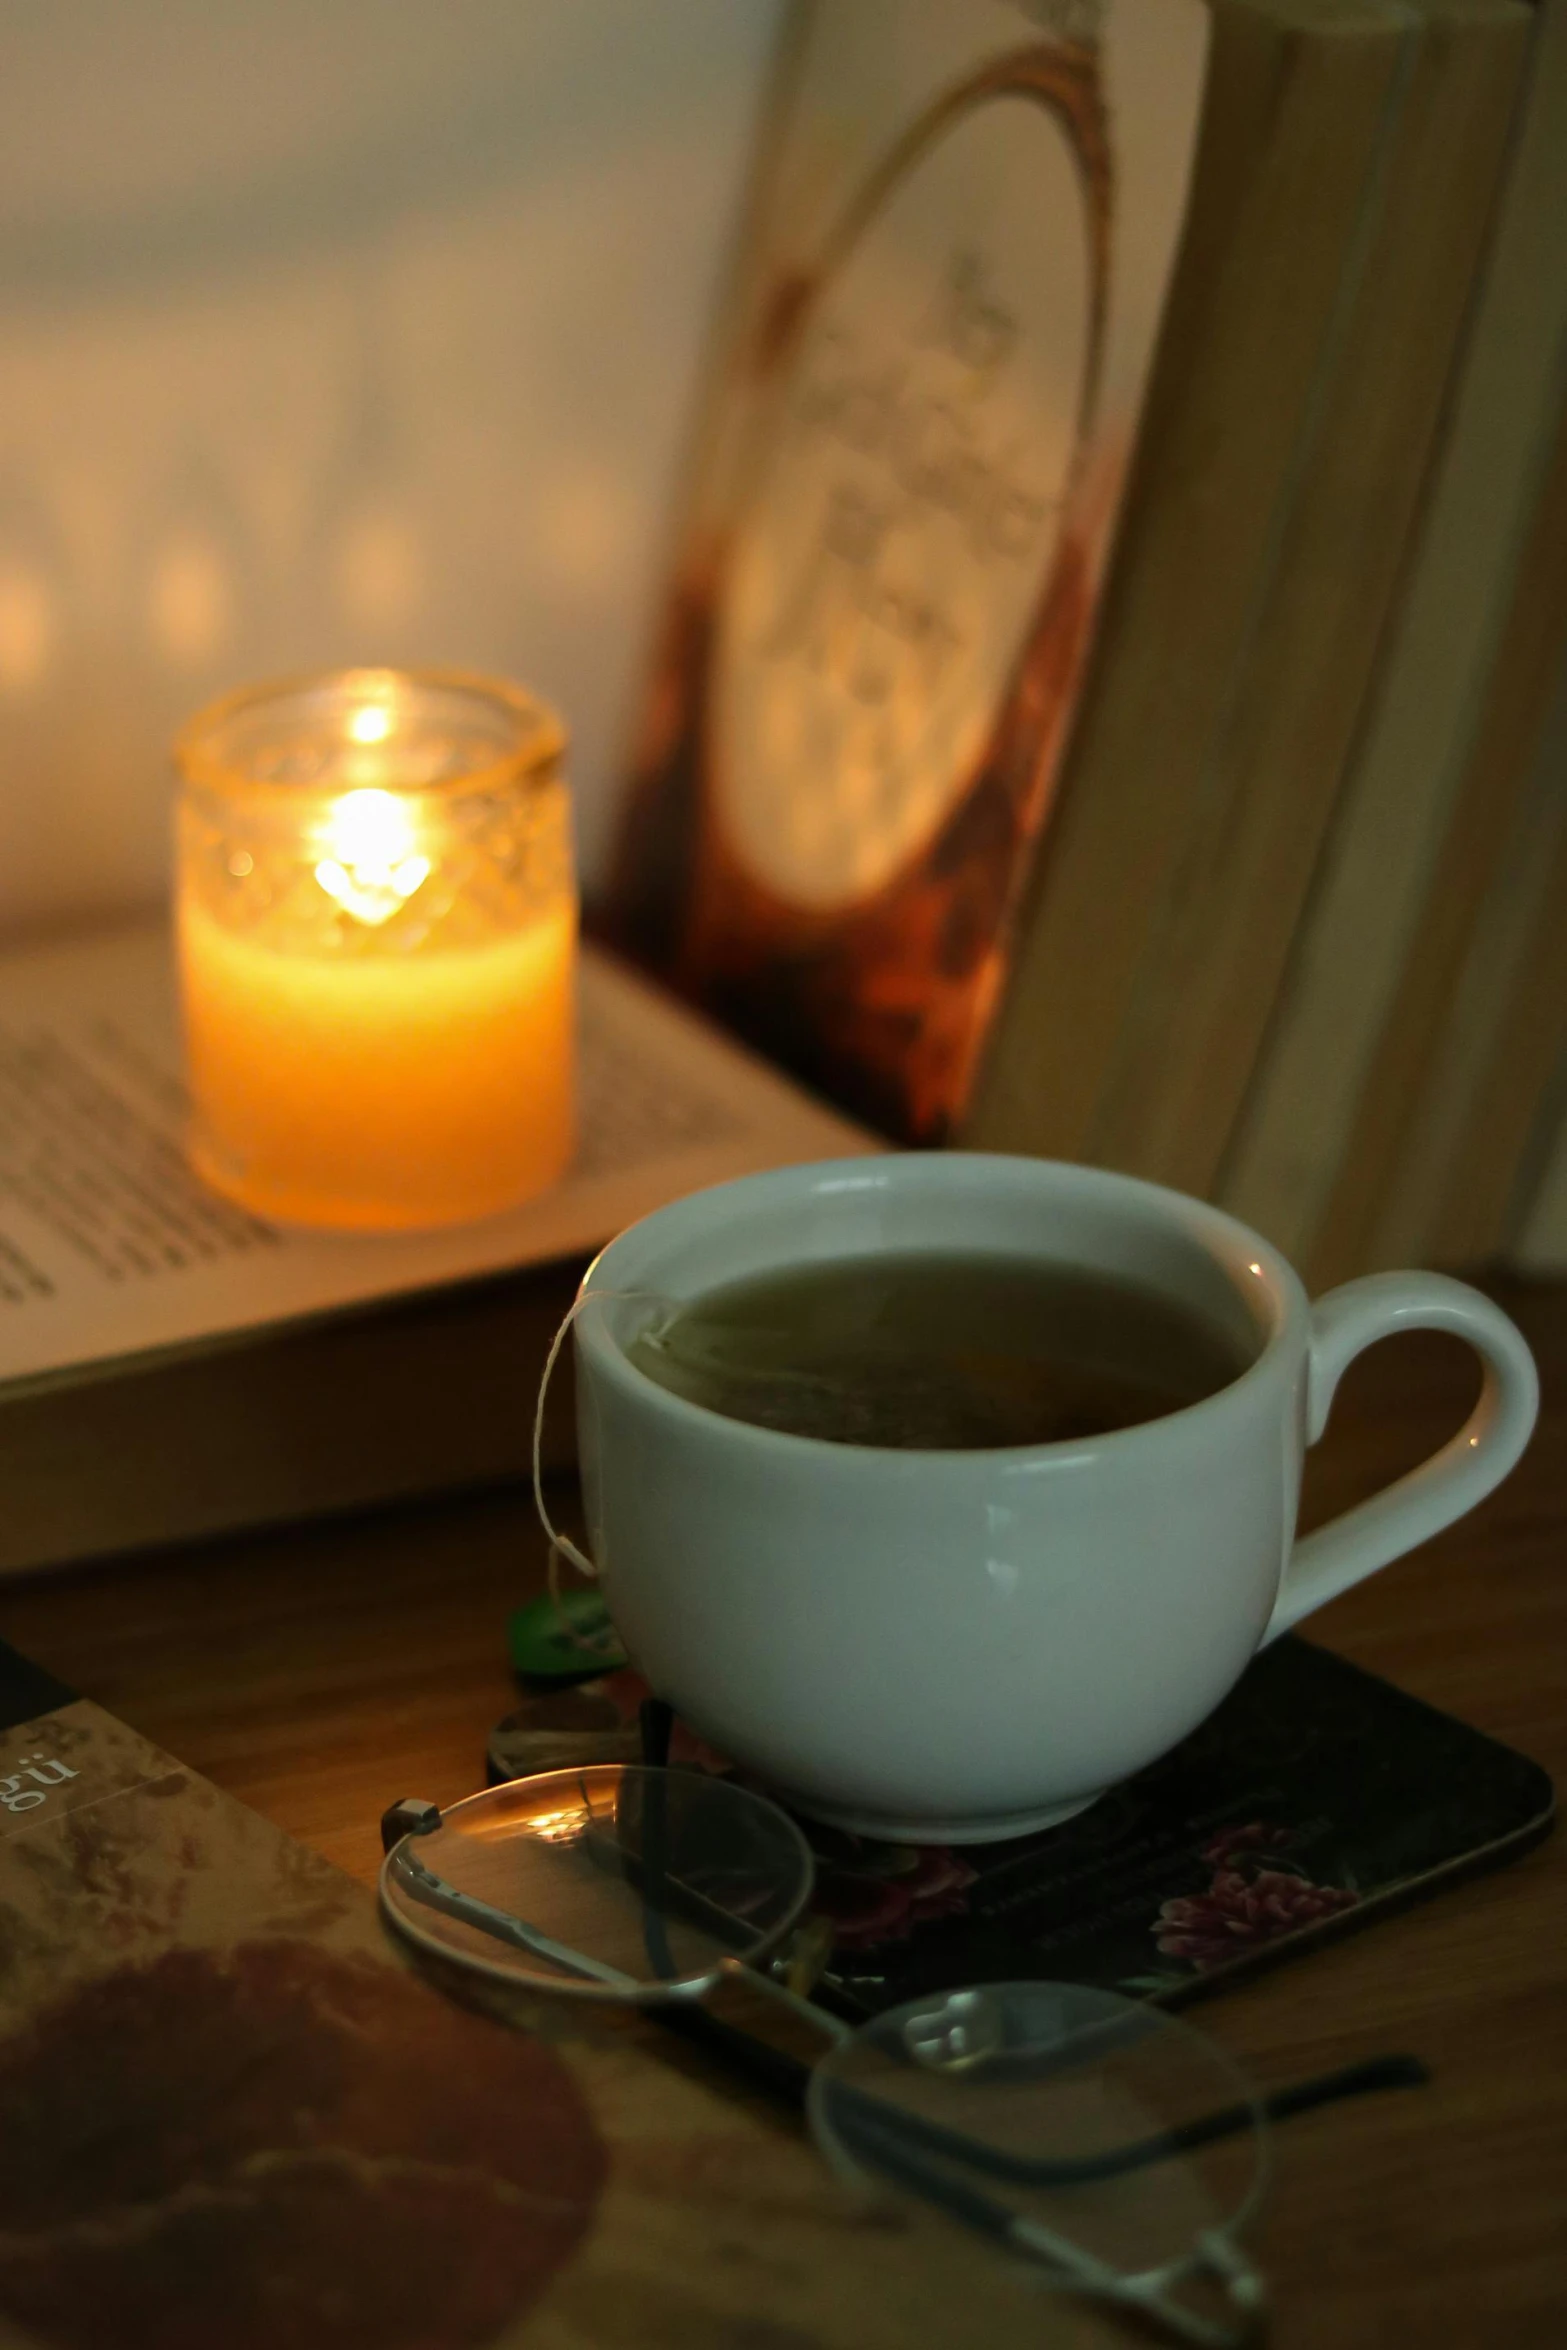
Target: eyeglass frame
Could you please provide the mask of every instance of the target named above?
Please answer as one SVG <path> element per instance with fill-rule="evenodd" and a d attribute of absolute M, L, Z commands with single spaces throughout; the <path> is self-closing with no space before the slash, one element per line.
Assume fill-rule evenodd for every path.
<path fill-rule="evenodd" d="M 874 2031 L 877 2023 L 851 2025 L 779 1977 L 777 1952 L 797 1929 L 814 1889 L 815 1858 L 800 1828 L 780 1806 L 746 1788 L 734 1790 L 781 1823 L 800 1861 L 800 1894 L 742 1955 L 723 1953 L 712 1966 L 680 1978 L 641 1980 L 556 1940 L 528 1921 L 453 1886 L 419 1861 L 417 1841 L 472 1804 L 493 1802 L 499 1790 L 491 1786 L 445 1809 L 419 1799 L 400 1799 L 382 1817 L 381 1905 L 396 1929 L 412 1942 L 515 1989 L 638 2009 L 757 2071 L 756 2051 L 772 2061 L 760 2068 L 810 2113 L 818 2140 L 827 2128 L 865 2170 L 936 2206 L 961 2224 L 1046 2266 L 1057 2282 L 1161 2322 L 1181 2339 L 1216 2350 L 1255 2341 L 1267 2310 L 1264 2279 L 1233 2241 L 1259 2202 L 1266 2176 L 1267 2123 L 1337 2097 L 1427 2080 L 1419 2060 L 1397 2056 L 1348 2067 L 1264 2099 L 1209 2036 L 1161 2019 L 1203 2045 L 1217 2064 L 1234 2072 L 1241 2098 L 1210 2115 L 1103 2154 L 1072 2160 L 1012 2156 L 855 2089 L 848 2092 L 853 2108 L 824 2121 L 813 2108 L 831 2054 Z M 1039 2221 L 932 2167 L 932 2154 L 1017 2186 L 1076 2185 L 1177 2157 L 1249 2126 L 1258 2141 L 1258 2176 L 1239 2208 L 1216 2227 L 1199 2232 L 1186 2256 L 1141 2273 L 1121 2272 Z M 788 2057 L 708 2013 L 704 2004 L 725 1981 L 762 1992 L 822 2033 L 832 2044 L 813 2065 Z M 400 1881 L 417 1903 L 563 1970 L 559 1979 L 524 1973 L 418 1932 L 387 1898 L 391 1881 Z M 1221 2324 L 1171 2298 L 1172 2288 L 1202 2277 L 1216 2285 L 1236 2323 Z M 657 1782 L 664 1766 L 605 1762 L 525 1776 L 582 1782 L 587 1773 Z M 1041 1986 L 993 1984 L 928 1995 L 946 2006 Z M 644 1717 L 644 1750 L 661 1747 L 660 1726 Z M 848 2086 L 834 2082 L 840 2107 Z M 644 1899 L 649 1919 L 664 1914 Z"/>

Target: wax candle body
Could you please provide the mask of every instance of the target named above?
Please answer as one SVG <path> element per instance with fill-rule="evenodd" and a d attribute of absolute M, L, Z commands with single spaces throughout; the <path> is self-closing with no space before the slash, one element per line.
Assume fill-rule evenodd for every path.
<path fill-rule="evenodd" d="M 398 954 L 303 954 L 223 927 L 204 906 L 187 898 L 179 914 L 188 1064 L 198 1114 L 192 1152 L 201 1173 L 260 1212 L 303 1222 L 394 1229 L 492 1214 L 543 1188 L 563 1172 L 573 1149 L 575 915 L 570 903 L 549 910 L 515 934 L 468 946 L 434 946 Z"/>
<path fill-rule="evenodd" d="M 302 1221 L 393 1228 L 486 1215 L 539 1190 L 562 1174 L 572 1149 L 574 920 L 562 907 L 514 935 L 474 946 L 435 948 L 395 957 L 308 956 L 225 930 L 200 904 L 186 904 L 181 921 L 189 1067 L 200 1112 L 194 1146 L 198 1165 L 226 1190 L 264 1212 Z"/>

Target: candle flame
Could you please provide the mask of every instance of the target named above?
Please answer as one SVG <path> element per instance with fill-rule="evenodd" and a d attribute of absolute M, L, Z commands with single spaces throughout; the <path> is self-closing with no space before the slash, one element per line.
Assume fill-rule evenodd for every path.
<path fill-rule="evenodd" d="M 332 806 L 325 828 L 323 845 L 331 852 L 314 867 L 317 883 L 356 919 L 373 927 L 385 922 L 417 891 L 431 870 L 430 859 L 418 853 L 414 814 L 407 802 L 391 792 L 367 787 L 350 792 Z"/>

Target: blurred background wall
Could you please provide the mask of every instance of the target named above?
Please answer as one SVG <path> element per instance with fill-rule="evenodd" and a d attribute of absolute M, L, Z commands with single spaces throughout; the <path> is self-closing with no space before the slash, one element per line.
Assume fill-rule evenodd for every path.
<path fill-rule="evenodd" d="M 0 938 L 153 901 L 164 887 L 168 739 L 188 710 L 234 682 L 306 664 L 433 659 L 506 671 L 558 699 L 572 720 L 584 861 L 591 874 L 602 856 L 614 762 L 645 644 L 705 328 L 721 277 L 778 12 L 773 0 L 148 0 L 0 0 Z"/>

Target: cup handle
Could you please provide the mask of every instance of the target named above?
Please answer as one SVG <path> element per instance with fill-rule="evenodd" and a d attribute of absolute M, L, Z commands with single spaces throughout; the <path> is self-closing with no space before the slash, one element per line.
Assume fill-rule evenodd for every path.
<path fill-rule="evenodd" d="M 1307 1444 L 1314 1444 L 1323 1432 L 1338 1382 L 1351 1360 L 1375 1341 L 1403 1330 L 1431 1328 L 1450 1332 L 1468 1341 L 1482 1357 L 1485 1378 L 1480 1399 L 1465 1425 L 1442 1449 L 1389 1487 L 1295 1544 L 1263 1644 L 1469 1511 L 1506 1477 L 1526 1447 L 1538 1410 L 1538 1378 L 1532 1355 L 1521 1333 L 1500 1309 L 1475 1289 L 1439 1274 L 1399 1271 L 1357 1279 L 1332 1290 L 1313 1306 L 1305 1399 Z"/>

